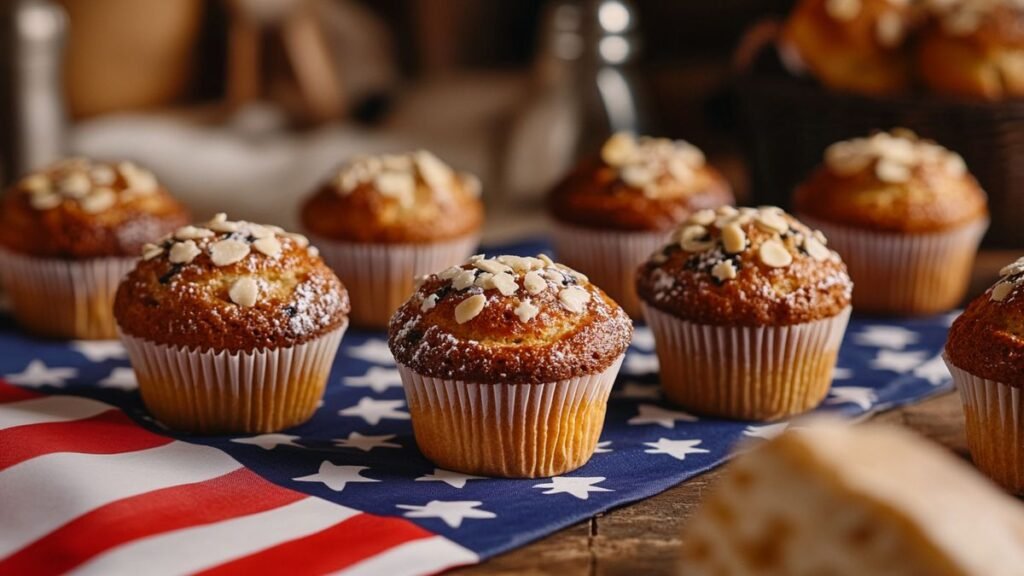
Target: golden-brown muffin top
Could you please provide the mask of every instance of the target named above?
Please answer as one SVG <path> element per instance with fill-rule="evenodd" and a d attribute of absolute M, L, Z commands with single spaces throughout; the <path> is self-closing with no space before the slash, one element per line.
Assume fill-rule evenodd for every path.
<path fill-rule="evenodd" d="M 429 152 L 421 151 L 401 154 L 357 157 L 341 167 L 337 174 L 306 202 L 302 210 L 302 223 L 309 232 L 329 240 L 376 243 L 425 243 L 453 239 L 478 232 L 483 223 L 483 207 L 480 197 L 480 181 L 471 174 L 457 172 Z"/>
<path fill-rule="evenodd" d="M 835 143 L 826 150 L 823 164 L 795 191 L 794 208 L 801 216 L 837 224 L 888 232 L 923 233 L 947 230 L 987 217 L 987 199 L 974 177 L 969 174 L 961 156 L 931 141 L 917 138 L 912 132 L 897 129 L 891 132 L 880 132 L 870 136 Z"/>
<path fill-rule="evenodd" d="M 635 137 L 626 133 L 619 133 L 612 136 L 602 147 L 600 158 L 582 161 L 549 195 L 548 204 L 553 217 L 565 223 L 590 228 L 638 231 L 671 229 L 694 211 L 733 203 L 734 199 L 729 186 L 721 174 L 707 163 L 701 150 L 686 141 L 646 137 Z"/>
<path fill-rule="evenodd" d="M 543 255 L 536 258 L 509 256 L 488 258 L 478 255 L 459 266 L 425 277 L 416 292 L 393 316 L 389 328 L 389 346 L 397 361 L 426 376 L 486 384 L 508 383 L 525 384 L 542 384 L 605 371 L 626 349 L 632 336 L 632 323 L 622 309 L 582 274 L 552 261 Z"/>
<path fill-rule="evenodd" d="M 219 213 L 209 222 L 181 227 L 170 236 L 144 247 L 141 261 L 119 286 L 114 305 L 114 314 L 120 328 L 126 334 L 158 343 L 192 349 L 242 351 L 293 346 L 310 340 L 346 325 L 350 305 L 346 289 L 319 257 L 317 251 L 304 236 L 285 232 L 278 227 L 231 220 Z"/>
<path fill-rule="evenodd" d="M 1000 272 L 1001 279 L 987 291 L 973 300 L 966 309 L 954 322 L 950 330 L 945 350 L 947 357 L 952 364 L 974 375 L 1016 387 L 1024 387 L 1024 287 L 1024 257 L 1004 267 Z"/>
<path fill-rule="evenodd" d="M 189 218 L 187 210 L 167 193 L 152 173 L 130 162 L 103 163 L 81 158 L 68 158 L 23 178 L 12 186 L 0 201 L 0 246 L 29 256 L 69 259 L 82 259 L 102 257 L 134 257 L 144 243 L 152 241 L 187 222 Z"/>
<path fill-rule="evenodd" d="M 838 315 L 850 305 L 852 286 L 846 267 L 837 254 L 826 246 L 827 240 L 820 231 L 813 231 L 777 207 L 745 208 L 722 207 L 715 211 L 707 210 L 696 213 L 680 227 L 667 244 L 640 267 L 637 276 L 637 292 L 648 305 L 685 320 L 700 324 L 734 326 L 782 326 L 809 322 Z"/>

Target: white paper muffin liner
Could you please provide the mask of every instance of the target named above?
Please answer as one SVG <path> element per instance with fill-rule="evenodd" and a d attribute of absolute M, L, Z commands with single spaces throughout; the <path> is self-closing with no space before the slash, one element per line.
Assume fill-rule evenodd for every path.
<path fill-rule="evenodd" d="M 32 332 L 49 337 L 81 339 L 112 339 L 117 337 L 116 326 L 113 316 L 113 302 L 119 282 L 135 267 L 138 258 L 96 258 L 78 261 L 31 257 L 0 249 L 0 277 L 11 304 L 11 310 L 19 323 Z"/>
<path fill-rule="evenodd" d="M 965 296 L 978 247 L 989 225 L 989 220 L 983 219 L 946 232 L 923 234 L 904 234 L 884 233 L 841 226 L 802 216 L 804 223 L 823 232 L 827 238 L 829 247 L 837 251 L 845 262 L 855 287 L 853 307 L 859 312 L 890 314 L 929 314 L 947 311 L 957 306 Z"/>
<path fill-rule="evenodd" d="M 544 384 L 481 384 L 423 376 L 403 365 L 398 365 L 405 390 L 417 443 L 426 457 L 442 468 L 463 473 L 510 477 L 548 477 L 568 472 L 585 464 L 593 454 L 603 426 L 608 398 L 625 354 L 600 373 Z"/>
<path fill-rule="evenodd" d="M 635 286 L 636 272 L 640 265 L 654 252 L 665 244 L 669 231 L 651 231 L 629 232 L 585 229 L 556 222 L 553 228 L 553 241 L 558 261 L 587 275 L 591 281 L 603 290 L 614 300 L 634 319 L 642 319 L 642 310 Z"/>
<path fill-rule="evenodd" d="M 668 400 L 694 412 L 728 418 L 752 420 L 774 420 L 805 412 L 817 406 L 828 394 L 838 353 L 851 311 L 849 306 L 834 317 L 796 325 L 772 327 L 715 326 L 699 324 L 679 319 L 644 303 L 644 312 L 655 339 L 662 387 Z"/>
<path fill-rule="evenodd" d="M 439 272 L 449 267 L 461 264 L 472 255 L 478 244 L 479 238 L 476 234 L 449 241 L 421 244 L 378 244 L 338 242 L 310 235 L 311 242 L 319 248 L 321 256 L 327 265 L 333 269 L 348 289 L 352 304 L 351 319 L 354 325 L 370 328 L 385 328 L 391 316 L 413 293 L 417 276 Z"/>
<path fill-rule="evenodd" d="M 200 433 L 263 433 L 277 431 L 305 422 L 312 416 L 323 393 L 339 345 L 348 324 L 328 333 L 292 347 L 238 352 L 191 349 L 156 343 L 121 333 L 145 404 L 157 419 L 176 430 Z"/>
<path fill-rule="evenodd" d="M 1024 392 L 1019 388 L 976 376 L 953 365 L 944 355 L 944 359 L 960 395 L 964 407 L 967 443 L 975 465 L 987 475 L 1010 491 L 1024 494 Z"/>

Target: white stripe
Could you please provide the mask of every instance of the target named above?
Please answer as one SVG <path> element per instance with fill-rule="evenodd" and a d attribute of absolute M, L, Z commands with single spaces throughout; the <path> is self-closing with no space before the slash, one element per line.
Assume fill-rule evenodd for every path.
<path fill-rule="evenodd" d="M 114 408 L 112 405 L 89 399 L 70 396 L 51 396 L 47 397 L 0 404 L 0 430 L 25 425 L 72 421 L 91 417 Z"/>
<path fill-rule="evenodd" d="M 148 576 L 190 573 L 214 567 L 229 561 L 250 555 L 285 542 L 319 532 L 358 514 L 358 511 L 317 498 L 310 497 L 275 509 L 206 525 L 169 532 L 117 547 L 72 571 L 72 575 L 144 574 Z"/>
<path fill-rule="evenodd" d="M 124 498 L 168 487 L 203 481 L 218 477 L 238 469 L 242 465 L 216 448 L 173 442 L 167 445 L 142 451 L 109 455 L 98 455 L 71 453 L 55 453 L 25 461 L 0 472 L 0 558 L 44 536 L 66 523 L 96 508 Z"/>
<path fill-rule="evenodd" d="M 477 563 L 480 559 L 475 553 L 441 536 L 437 536 L 405 543 L 395 547 L 337 573 L 346 576 L 373 576 L 384 574 L 398 576 L 428 574 L 433 574 L 453 567 Z"/>

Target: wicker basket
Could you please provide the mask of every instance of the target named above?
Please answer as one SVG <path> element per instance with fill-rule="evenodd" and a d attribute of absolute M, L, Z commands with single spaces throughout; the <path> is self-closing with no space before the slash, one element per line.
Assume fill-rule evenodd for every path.
<path fill-rule="evenodd" d="M 927 95 L 881 98 L 832 91 L 809 79 L 793 77 L 779 63 L 774 50 L 766 46 L 751 66 L 738 74 L 736 81 L 738 114 L 751 173 L 753 195 L 758 202 L 788 206 L 792 191 L 821 161 L 824 149 L 832 142 L 868 134 L 875 130 L 903 126 L 960 153 L 989 196 L 993 223 L 985 242 L 988 246 L 1024 247 L 1024 228 L 1019 222 L 1024 203 L 1024 101 L 993 103 L 956 101 Z"/>

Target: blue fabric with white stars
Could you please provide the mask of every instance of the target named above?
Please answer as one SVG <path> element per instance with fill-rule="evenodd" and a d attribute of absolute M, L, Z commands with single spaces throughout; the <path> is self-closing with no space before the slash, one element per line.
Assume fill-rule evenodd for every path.
<path fill-rule="evenodd" d="M 694 417 L 663 402 L 657 386 L 657 363 L 649 329 L 639 326 L 612 395 L 598 451 L 587 465 L 561 478 L 520 480 L 470 478 L 438 470 L 417 451 L 400 382 L 382 333 L 350 330 L 343 339 L 322 404 L 310 422 L 278 434 L 254 438 L 178 436 L 181 440 L 218 447 L 267 479 L 284 486 L 374 514 L 403 516 L 478 553 L 484 559 L 617 506 L 648 497 L 722 463 L 739 440 L 757 442 L 782 432 L 786 423 L 756 424 Z M 940 356 L 952 316 L 897 321 L 855 317 L 850 323 L 839 357 L 833 390 L 819 410 L 854 417 L 918 401 L 949 389 L 952 384 Z M 0 315 L 0 374 L 9 382 L 46 393 L 83 395 L 118 405 L 145 427 L 162 434 L 174 435 L 150 419 L 141 403 L 123 348 L 117 342 L 75 343 L 34 340 L 20 333 L 10 318 Z M 489 249 L 488 254 L 509 253 L 532 256 L 547 249 L 540 241 Z"/>

